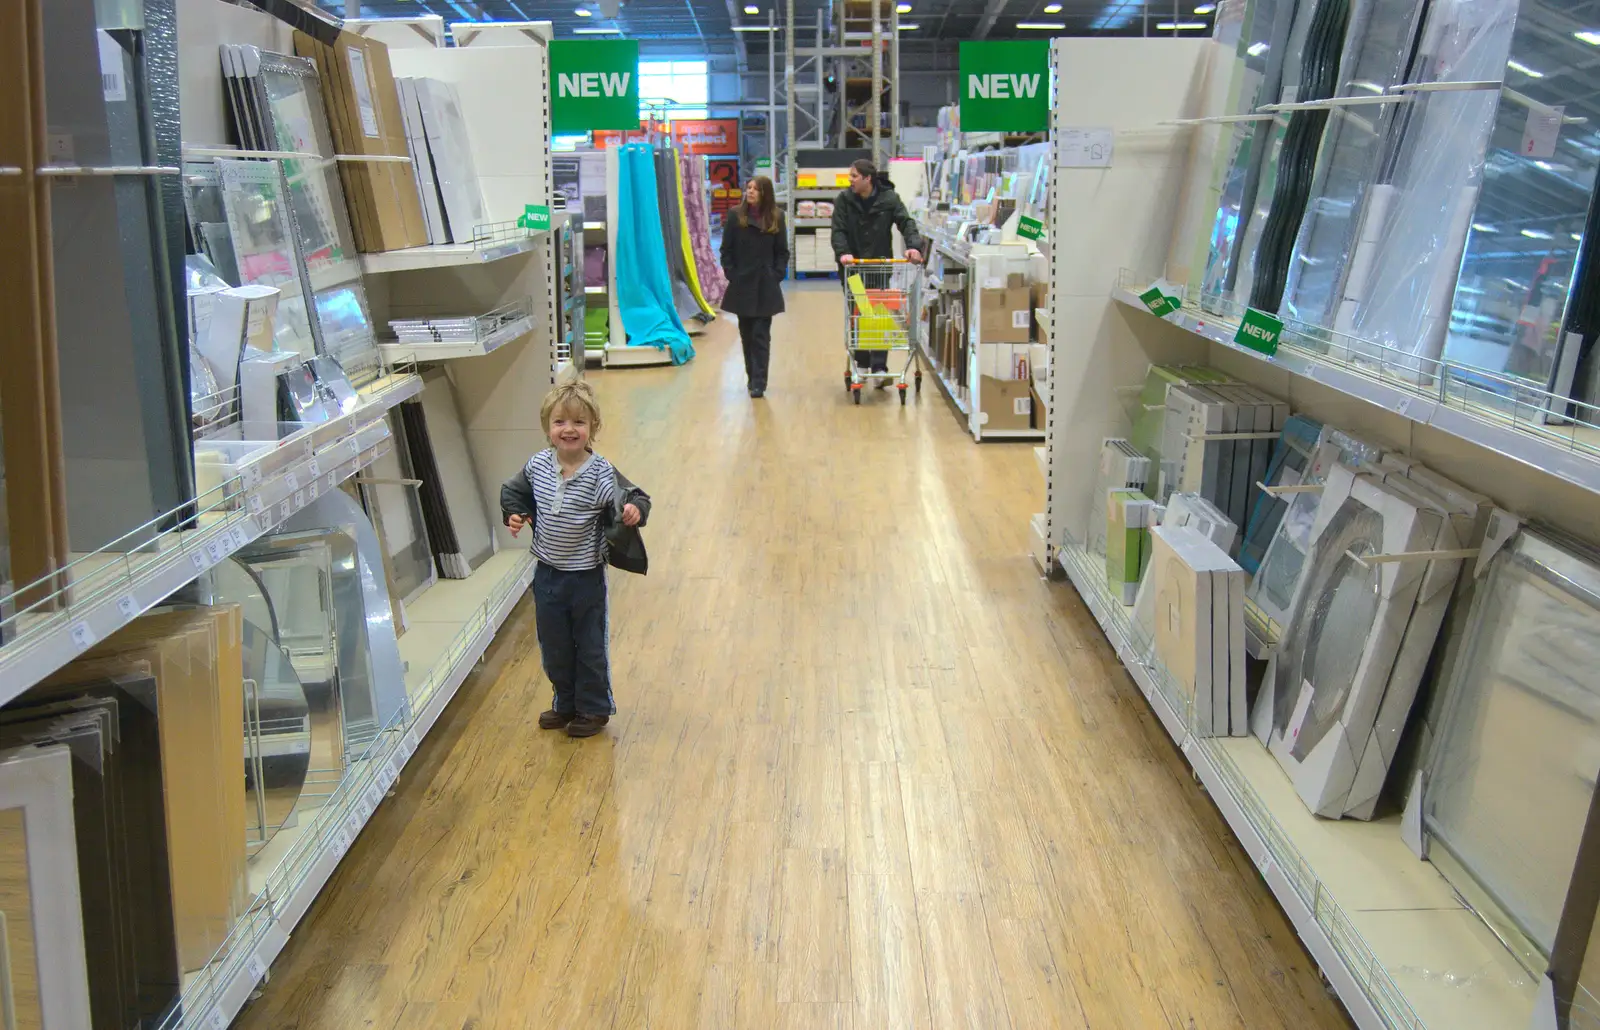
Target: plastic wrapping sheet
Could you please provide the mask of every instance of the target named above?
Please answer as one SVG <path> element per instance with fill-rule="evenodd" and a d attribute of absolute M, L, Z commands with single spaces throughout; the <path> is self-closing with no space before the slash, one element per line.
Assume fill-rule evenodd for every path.
<path fill-rule="evenodd" d="M 1467 897 L 1486 897 L 1496 911 L 1483 912 L 1493 925 L 1505 919 L 1548 957 L 1574 870 L 1574 861 L 1600 769 L 1600 651 L 1600 567 L 1593 552 L 1550 533 L 1526 529 L 1496 555 L 1475 594 L 1465 653 L 1455 665 L 1441 730 L 1433 750 L 1423 810 L 1432 853 L 1444 848 L 1472 882 L 1460 885 Z"/>
<path fill-rule="evenodd" d="M 1332 324 L 1350 255 L 1355 249 L 1363 198 L 1369 186 L 1379 179 L 1393 126 L 1398 122 L 1406 103 L 1387 103 L 1336 108 L 1328 115 L 1305 212 L 1284 273 L 1282 314 L 1316 326 Z M 1374 97 L 1407 80 L 1422 20 L 1423 0 L 1370 0 L 1353 6 L 1334 96 Z"/>
<path fill-rule="evenodd" d="M 1595 47 L 1573 35 L 1586 8 L 1563 0 L 1526 0 L 1519 7 L 1504 75 L 1507 89 L 1500 95 L 1488 144 L 1483 175 L 1455 287 L 1444 350 L 1445 359 L 1524 380 L 1536 387 L 1566 393 L 1575 375 L 1578 353 L 1565 347 L 1569 316 L 1584 305 L 1573 302 L 1595 288 L 1597 268 L 1577 265 L 1600 168 L 1600 106 L 1593 102 Z"/>
<path fill-rule="evenodd" d="M 1397 112 L 1393 160 L 1367 192 L 1359 230 L 1354 236 L 1342 297 L 1330 324 L 1336 329 L 1396 351 L 1424 357 L 1412 371 L 1429 377 L 1443 350 L 1453 284 L 1483 174 L 1484 153 L 1499 96 L 1496 90 L 1417 92 L 1410 103 Z M 1437 4 L 1431 7 L 1421 49 L 1410 78 L 1422 82 L 1494 81 L 1503 73 L 1517 9 L 1516 0 L 1477 0 Z"/>
<path fill-rule="evenodd" d="M 1197 130 L 1200 134 L 1213 134 L 1204 146 L 1197 145 L 1196 157 L 1210 156 L 1204 168 L 1195 169 L 1190 189 L 1201 191 L 1194 202 L 1197 211 L 1177 227 L 1179 233 L 1195 237 L 1179 241 L 1179 264 L 1189 269 L 1188 284 L 1191 297 L 1214 291 L 1233 259 L 1241 206 L 1253 195 L 1255 176 L 1259 174 L 1259 147 L 1253 135 L 1270 131 L 1269 122 L 1226 123 Z M 1269 96 L 1277 98 L 1284 48 L 1293 17 L 1295 0 L 1262 0 L 1258 3 L 1226 0 L 1217 7 L 1214 35 L 1215 50 L 1208 76 L 1222 80 L 1208 85 L 1208 94 L 1221 102 L 1220 114 L 1249 115 Z M 1035 188 L 1048 180 L 1049 160 L 1039 162 L 1033 180 Z M 1043 209 L 1043 194 L 1029 191 L 1030 214 Z M 1169 269 L 1169 275 L 1182 274 L 1176 269 Z"/>
<path fill-rule="evenodd" d="M 295 235 L 290 219 L 284 170 L 278 162 L 228 158 L 217 160 L 234 254 L 242 284 L 255 284 L 275 287 L 281 292 L 274 328 L 275 348 L 311 357 L 317 351 L 307 299 L 309 285 L 297 253 Z"/>
<path fill-rule="evenodd" d="M 1281 115 L 1273 120 L 1253 123 L 1247 150 L 1242 151 L 1229 178 L 1239 173 L 1239 203 L 1237 224 L 1231 228 L 1232 246 L 1228 260 L 1208 271 L 1207 294 L 1236 299 L 1247 297 L 1254 274 L 1255 257 L 1267 219 L 1271 213 L 1278 172 L 1278 164 L 1289 119 Z M 1270 58 L 1276 49 L 1282 64 L 1276 68 L 1276 82 L 1271 81 L 1273 70 L 1268 64 L 1257 102 L 1291 102 L 1299 98 L 1304 86 L 1301 82 L 1307 42 L 1319 9 L 1315 0 L 1299 0 L 1285 6 L 1281 14 L 1288 17 L 1287 25 L 1275 17 L 1272 28 L 1252 25 L 1248 48 L 1266 46 L 1261 52 Z M 1226 202 L 1219 211 L 1219 220 L 1225 220 Z M 1280 44 L 1277 40 L 1286 30 L 1288 39 Z"/>
<path fill-rule="evenodd" d="M 292 222 L 312 292 L 320 352 L 336 358 L 357 383 L 367 382 L 377 374 L 379 357 L 351 226 L 320 83 L 314 61 L 240 47 L 256 68 L 254 79 L 268 149 L 320 155 L 321 160 L 284 160 Z"/>
<path fill-rule="evenodd" d="M 1249 306 L 1275 313 L 1279 308 L 1292 247 L 1305 213 L 1328 115 L 1325 109 L 1290 113 L 1277 148 L 1270 156 L 1273 163 L 1273 183 L 1266 209 L 1261 209 L 1258 193 L 1258 215 L 1264 210 L 1264 217 L 1252 219 L 1251 232 L 1259 225 L 1259 236 L 1252 247 L 1247 240 L 1250 257 L 1249 280 L 1239 280 L 1237 293 L 1248 298 Z M 1301 55 L 1295 98 L 1301 102 L 1333 97 L 1339 81 L 1339 61 L 1351 15 L 1351 0 L 1316 0 Z"/>
<path fill-rule="evenodd" d="M 55 288 L 55 339 L 59 356 L 62 440 L 66 470 L 68 534 L 73 551 L 93 551 L 192 501 L 194 493 L 190 429 L 187 334 L 183 323 L 181 206 L 167 212 L 162 205 L 164 175 L 93 175 L 60 182 L 51 189 L 50 230 Z M 88 166 L 147 166 L 162 160 L 155 139 L 158 127 L 145 86 L 154 73 L 146 61 L 170 41 L 145 38 L 141 27 L 114 35 L 97 25 L 95 4 L 44 3 L 45 115 L 52 134 L 50 162 Z M 169 236 L 168 217 L 181 220 L 175 242 Z"/>

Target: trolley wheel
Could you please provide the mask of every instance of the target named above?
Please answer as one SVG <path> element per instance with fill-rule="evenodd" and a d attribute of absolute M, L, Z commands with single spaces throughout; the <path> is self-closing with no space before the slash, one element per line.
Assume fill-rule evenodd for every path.
<path fill-rule="evenodd" d="M 905 406 L 907 398 L 907 390 L 903 383 L 899 390 L 899 399 L 902 406 Z"/>
<path fill-rule="evenodd" d="M 847 391 L 853 389 L 852 375 L 847 371 L 844 375 L 844 384 Z"/>
<path fill-rule="evenodd" d="M 855 405 L 860 405 L 861 401 L 861 391 L 858 387 L 852 390 Z"/>
<path fill-rule="evenodd" d="M 923 373 L 919 368 L 915 374 L 915 388 L 916 392 L 920 397 L 920 392 L 922 387 Z"/>

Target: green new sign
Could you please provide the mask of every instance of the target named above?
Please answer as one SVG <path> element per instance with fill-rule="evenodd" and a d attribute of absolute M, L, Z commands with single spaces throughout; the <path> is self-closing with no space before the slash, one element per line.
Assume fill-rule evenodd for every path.
<path fill-rule="evenodd" d="M 1242 322 L 1235 336 L 1235 343 L 1269 356 L 1276 355 L 1284 326 L 1280 319 L 1252 308 L 1247 308 Z"/>
<path fill-rule="evenodd" d="M 1044 234 L 1044 226 L 1040 220 L 1025 215 L 1019 217 L 1019 222 L 1017 232 L 1020 237 L 1031 240 L 1040 240 Z"/>
<path fill-rule="evenodd" d="M 1006 41 L 968 41 L 960 43 L 959 64 L 961 130 L 969 132 L 989 131 L 1024 133 L 1047 131 L 1049 121 L 1049 39 Z"/>
<path fill-rule="evenodd" d="M 639 46 L 637 40 L 583 40 L 579 41 L 552 41 L 549 45 L 552 128 L 554 133 L 577 133 L 600 129 L 638 130 L 640 123 L 640 113 L 638 76 Z"/>
<path fill-rule="evenodd" d="M 532 230 L 548 230 L 551 226 L 551 212 L 548 205 L 525 205 L 525 211 L 523 215 L 518 221 L 520 227 Z"/>
<path fill-rule="evenodd" d="M 1152 314 L 1162 317 L 1181 307 L 1181 302 L 1175 297 L 1163 293 L 1159 286 L 1153 286 L 1148 290 L 1139 294 L 1139 298 Z"/>

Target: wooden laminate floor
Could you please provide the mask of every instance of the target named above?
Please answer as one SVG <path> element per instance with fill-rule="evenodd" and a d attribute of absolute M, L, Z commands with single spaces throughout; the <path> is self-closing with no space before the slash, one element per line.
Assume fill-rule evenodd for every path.
<path fill-rule="evenodd" d="M 649 577 L 612 576 L 612 653 L 619 714 L 603 737 L 578 743 L 534 726 L 549 697 L 525 600 L 315 903 L 239 1024 L 247 1028 L 855 1028 L 1316 1028 L 1349 1026 L 1270 896 L 1068 585 L 1041 582 L 1027 554 L 1027 515 L 1042 508 L 1043 486 L 1029 445 L 973 445 L 932 383 L 911 407 L 871 393 L 857 409 L 843 390 L 837 285 L 791 288 L 789 315 L 776 321 L 771 395 L 749 401 L 733 324 L 713 326 L 689 367 L 592 373 L 607 419 L 599 449 L 655 496 Z"/>

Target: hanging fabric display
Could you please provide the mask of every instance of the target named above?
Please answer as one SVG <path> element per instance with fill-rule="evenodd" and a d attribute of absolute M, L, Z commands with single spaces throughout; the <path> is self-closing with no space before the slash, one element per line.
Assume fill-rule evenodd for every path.
<path fill-rule="evenodd" d="M 660 215 L 654 158 L 648 144 L 627 144 L 618 151 L 619 183 L 617 240 L 618 252 L 614 257 L 619 309 L 629 346 L 649 346 L 670 351 L 673 364 L 680 364 L 694 357 L 694 348 L 677 314 Z"/>
<path fill-rule="evenodd" d="M 653 150 L 653 160 L 656 179 L 658 206 L 675 310 L 686 331 L 699 331 L 700 323 L 690 323 L 702 314 L 702 309 L 690 285 L 684 259 L 680 210 L 681 191 L 678 187 L 675 152 L 669 146 Z"/>
<path fill-rule="evenodd" d="M 707 302 L 714 308 L 719 306 L 727 287 L 727 281 L 717 257 L 711 245 L 711 233 L 709 220 L 705 158 L 699 155 L 684 153 L 681 159 L 687 220 L 689 224 L 693 252 L 702 294 Z"/>
<path fill-rule="evenodd" d="M 685 277 L 698 306 L 699 310 L 697 317 L 713 320 L 716 316 L 716 310 L 705 295 L 700 279 L 697 259 L 692 238 L 682 172 L 682 162 L 669 150 L 671 172 L 675 186 L 675 198 L 678 216 L 679 235 L 674 241 L 682 256 Z"/>

